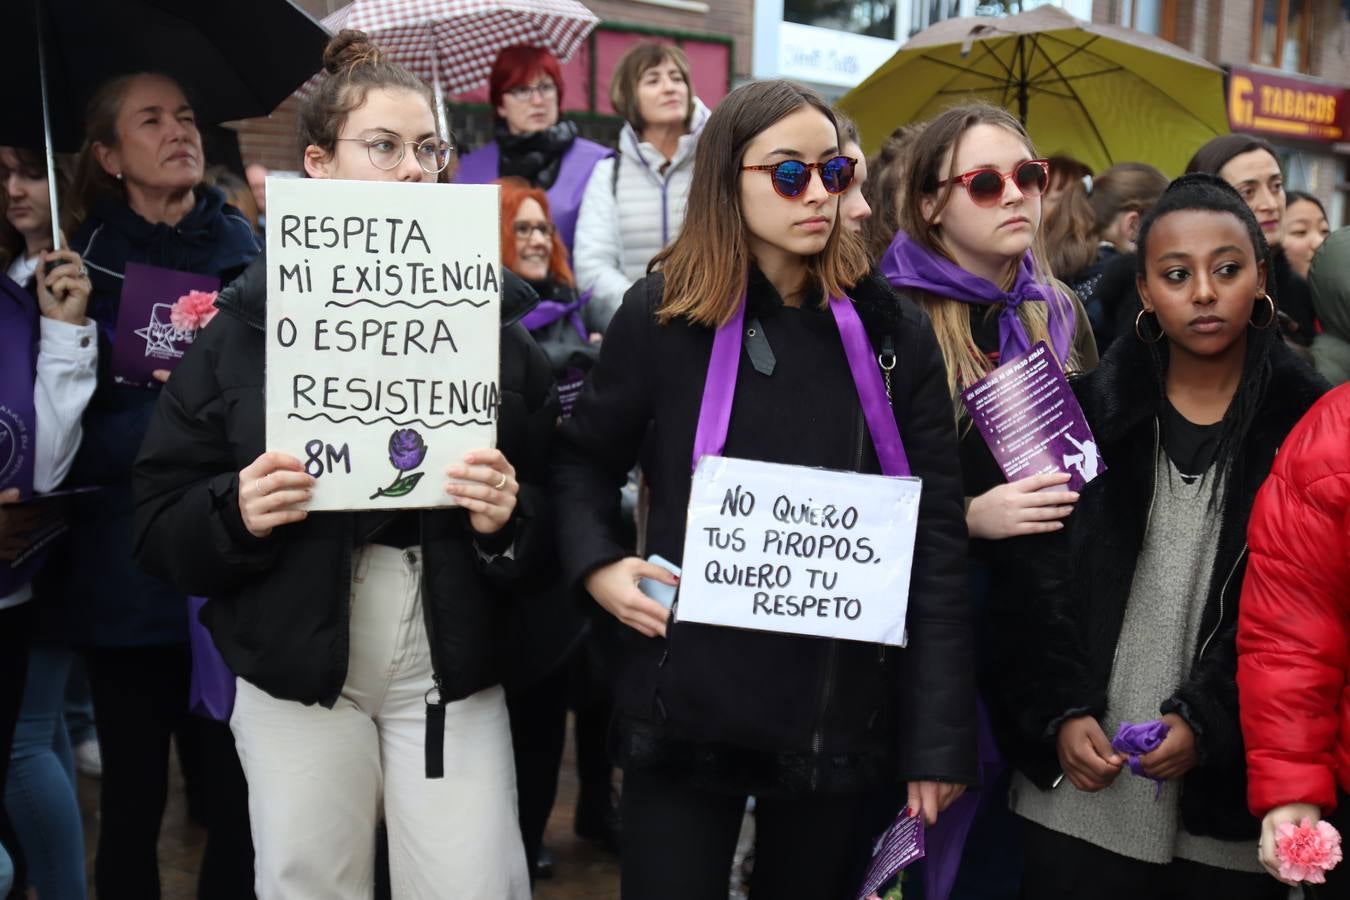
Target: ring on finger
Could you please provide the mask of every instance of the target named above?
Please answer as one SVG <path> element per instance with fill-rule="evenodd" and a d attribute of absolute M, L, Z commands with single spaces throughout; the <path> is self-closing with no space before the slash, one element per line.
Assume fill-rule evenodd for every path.
<path fill-rule="evenodd" d="M 81 266 L 77 273 L 77 278 L 82 279 L 86 279 L 88 276 L 88 272 L 87 267 Z"/>
<path fill-rule="evenodd" d="M 508 477 L 506 473 L 502 473 L 499 482 L 493 485 L 494 490 L 501 490 L 508 484 Z"/>
<path fill-rule="evenodd" d="M 264 482 L 263 478 L 260 478 L 255 481 L 255 492 L 257 496 L 266 496 L 267 492 L 264 488 Z"/>

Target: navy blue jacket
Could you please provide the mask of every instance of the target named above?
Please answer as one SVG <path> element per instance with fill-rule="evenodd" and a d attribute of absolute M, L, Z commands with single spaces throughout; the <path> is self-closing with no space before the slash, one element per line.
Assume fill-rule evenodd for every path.
<path fill-rule="evenodd" d="M 100 366 L 98 387 L 85 416 L 83 443 L 66 484 L 103 486 L 100 492 L 79 497 L 71 514 L 72 532 L 54 554 L 38 587 L 45 609 L 59 618 L 59 628 L 49 621 L 45 631 L 74 643 L 96 646 L 140 646 L 186 642 L 186 611 L 184 594 L 141 572 L 132 561 L 133 504 L 131 468 L 151 418 L 160 391 L 116 385 L 109 368 L 125 266 L 130 262 L 219 277 L 224 285 L 238 275 L 262 250 L 250 224 L 214 187 L 198 186 L 194 209 L 175 226 L 148 222 L 117 197 L 104 197 L 94 203 L 88 217 L 70 243 L 83 256 L 93 283 L 88 313 L 99 325 Z"/>

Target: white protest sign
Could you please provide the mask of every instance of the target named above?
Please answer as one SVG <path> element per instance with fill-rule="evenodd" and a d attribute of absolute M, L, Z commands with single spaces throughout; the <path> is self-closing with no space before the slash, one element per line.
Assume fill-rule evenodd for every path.
<path fill-rule="evenodd" d="M 867 475 L 704 455 L 693 476 L 677 612 L 677 620 L 903 646 L 921 486 L 919 479 Z"/>
<path fill-rule="evenodd" d="M 269 178 L 267 184 L 266 447 L 296 456 L 317 479 L 310 510 L 403 508 L 451 505 L 454 500 L 444 492 L 444 468 L 469 450 L 495 446 L 499 398 L 500 291 L 499 198 L 498 187 Z"/>

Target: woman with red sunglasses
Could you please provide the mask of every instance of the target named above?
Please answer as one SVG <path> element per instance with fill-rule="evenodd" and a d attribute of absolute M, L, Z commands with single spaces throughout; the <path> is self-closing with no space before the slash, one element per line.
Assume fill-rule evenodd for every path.
<path fill-rule="evenodd" d="M 983 685 L 998 675 L 996 630 L 989 614 L 991 589 L 1029 536 L 1060 529 L 1078 496 L 1063 489 L 1068 474 L 1041 474 L 1008 483 L 958 397 L 960 392 L 998 367 L 1001 362 L 1044 340 L 1066 371 L 1095 368 L 1098 355 L 1086 315 L 1068 288 L 1052 279 L 1037 237 L 1042 219 L 1042 196 L 1049 183 L 1049 163 L 1038 157 L 1024 129 L 1006 110 L 981 103 L 952 108 L 930 122 L 914 147 L 901 212 L 901 228 L 879 263 L 883 275 L 929 315 L 945 360 L 945 377 L 958 425 L 967 525 L 971 541 L 970 587 L 975 609 L 977 660 Z M 966 818 L 977 816 L 960 873 L 927 871 L 925 877 L 949 884 L 955 878 L 957 896 L 1016 897 L 1021 863 L 1017 847 L 1017 822 L 1007 809 L 991 734 L 982 739 L 983 788 L 962 800 Z M 1004 731 L 995 709 L 994 732 Z"/>
<path fill-rule="evenodd" d="M 741 86 L 720 103 L 703 128 L 681 234 L 654 260 L 655 271 L 628 290 L 571 417 L 562 424 L 554 457 L 554 487 L 561 554 L 567 576 L 624 625 L 613 740 L 623 776 L 622 894 L 643 900 L 724 900 L 747 795 L 756 796 L 757 847 L 750 896 L 854 900 L 875 839 L 905 803 L 932 823 L 974 778 L 975 731 L 973 666 L 965 592 L 965 541 L 955 434 L 942 357 L 927 320 L 869 271 L 862 244 L 839 221 L 839 196 L 848 188 L 855 160 L 843 155 L 835 115 L 816 93 L 786 81 L 760 81 Z M 651 491 L 645 552 L 681 562 L 696 445 L 718 456 L 874 474 L 884 470 L 868 421 L 882 428 L 896 426 L 912 473 L 923 479 L 907 615 L 908 648 L 687 622 L 638 588 L 639 578 L 679 586 L 673 571 L 635 556 L 622 538 L 619 487 L 639 457 Z M 878 379 L 888 365 L 894 398 L 889 404 Z M 731 407 L 719 426 L 705 412 Z"/>

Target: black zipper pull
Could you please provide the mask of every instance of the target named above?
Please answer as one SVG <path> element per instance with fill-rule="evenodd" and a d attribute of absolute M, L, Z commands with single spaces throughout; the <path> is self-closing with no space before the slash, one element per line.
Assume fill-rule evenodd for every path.
<path fill-rule="evenodd" d="M 444 778 L 444 752 L 445 706 L 444 702 L 431 703 L 431 694 L 437 690 L 433 688 L 426 693 L 425 775 L 429 779 Z"/>

